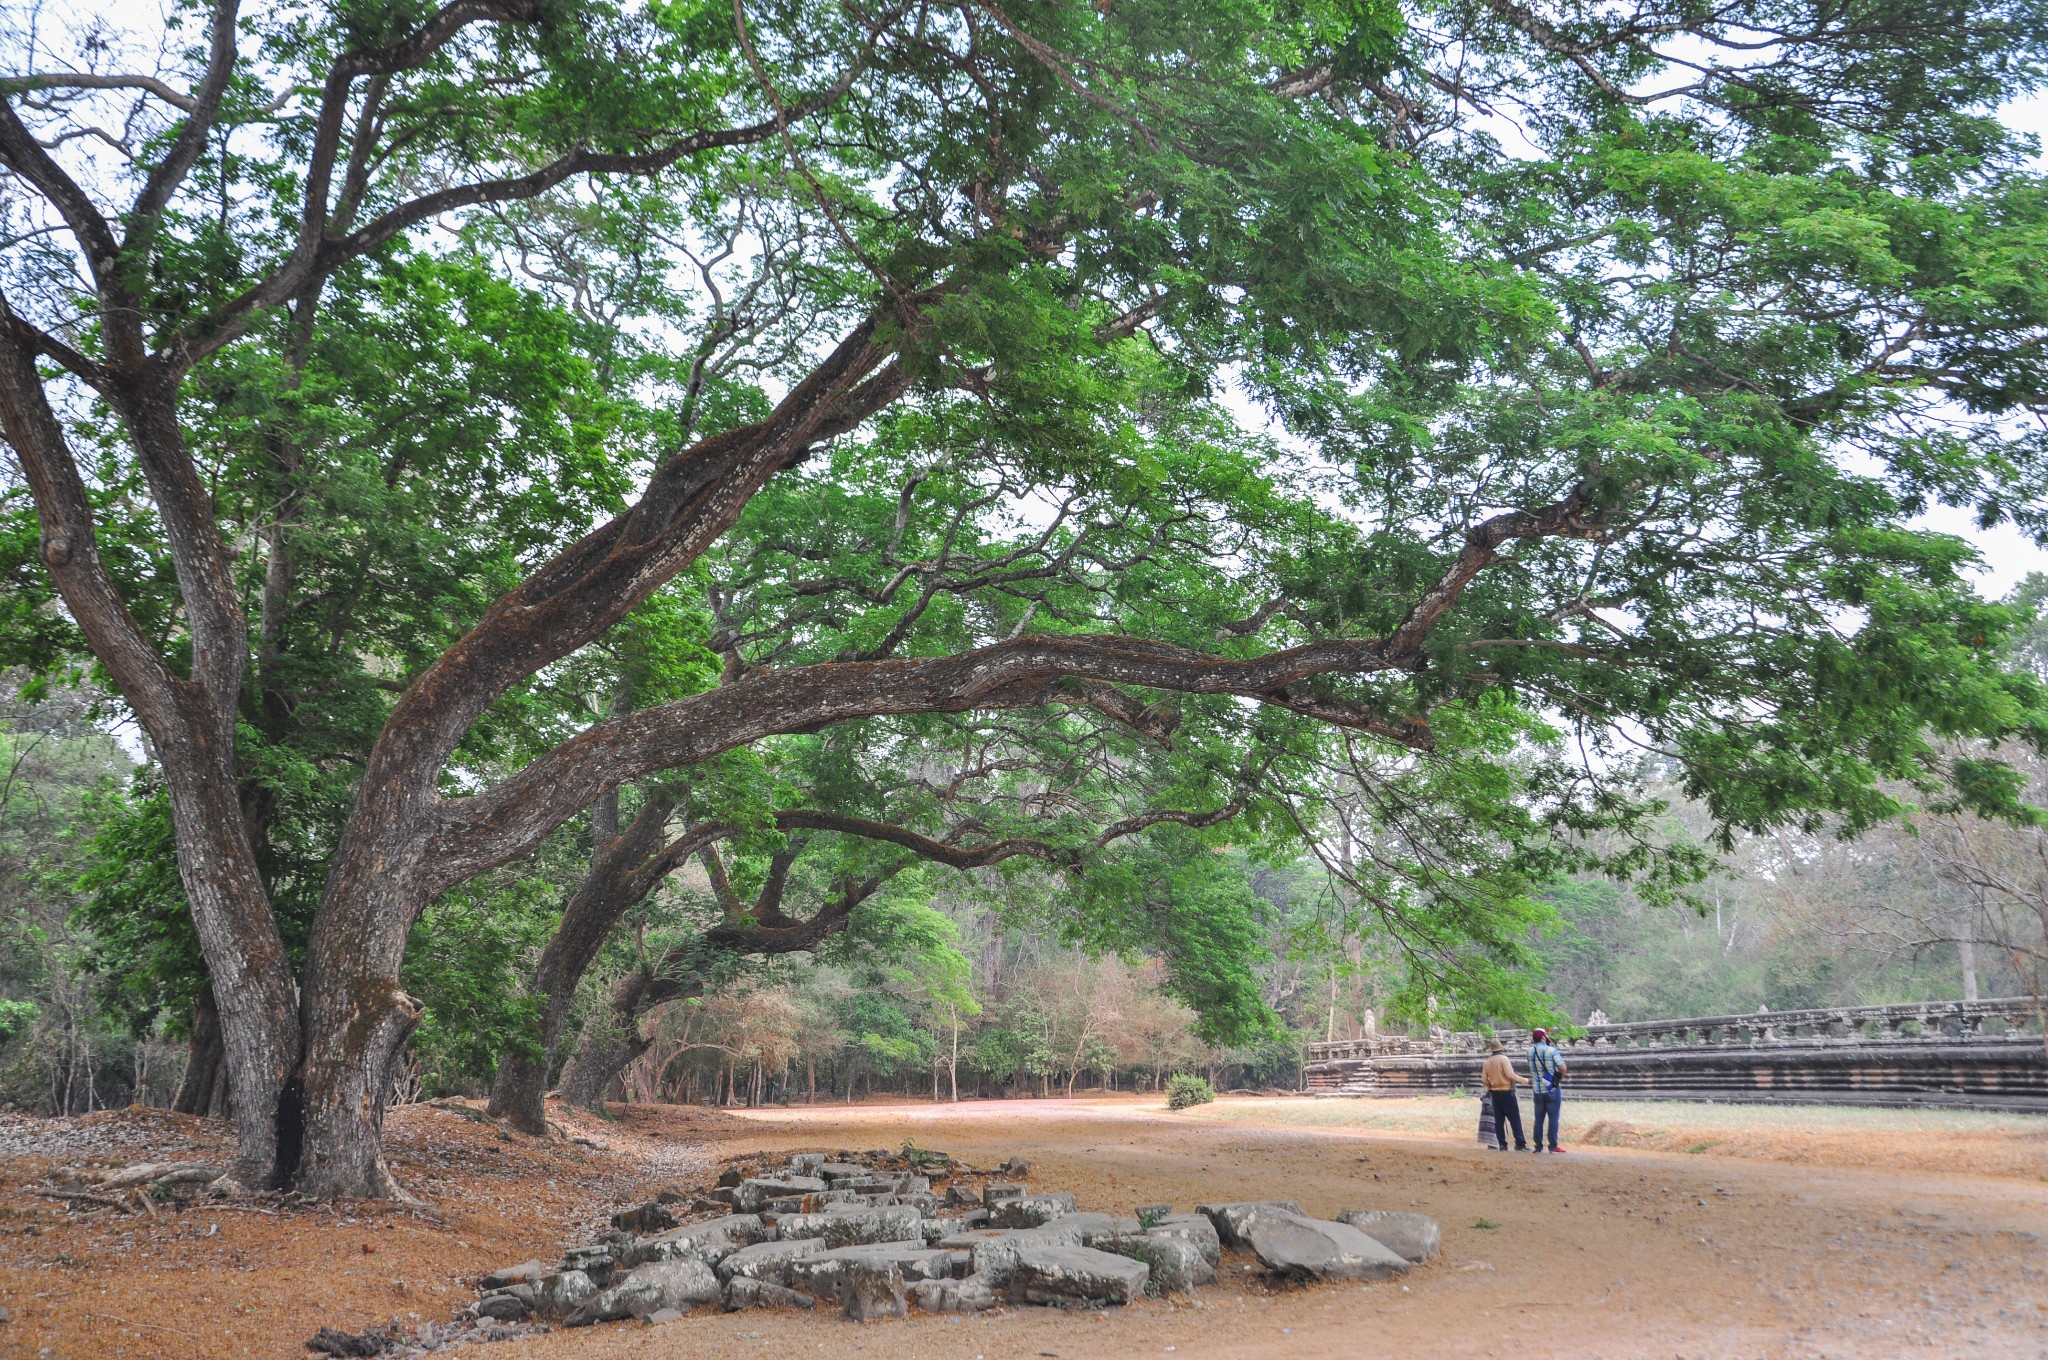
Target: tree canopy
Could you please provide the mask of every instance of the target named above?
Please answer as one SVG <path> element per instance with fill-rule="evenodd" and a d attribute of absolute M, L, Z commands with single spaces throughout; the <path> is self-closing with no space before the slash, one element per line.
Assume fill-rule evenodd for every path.
<path fill-rule="evenodd" d="M 842 814 L 939 768 L 937 750 L 1002 723 L 1012 827 L 947 822 L 943 799 L 889 817 L 982 849 L 1015 835 L 1081 852 L 1142 808 L 1176 812 L 1062 896 L 1075 939 L 1158 945 L 1205 1024 L 1249 1033 L 1265 1021 L 1242 984 L 1248 902 L 1203 868 L 1195 821 L 1228 812 L 1241 845 L 1298 837 L 1325 851 L 1431 984 L 1523 1006 L 1511 976 L 1546 882 L 1598 869 L 1667 893 L 1701 867 L 1613 772 L 1641 749 L 1665 759 L 1720 832 L 1877 823 L 1913 799 L 2023 816 L 2024 779 L 1968 740 L 2048 744 L 2043 681 L 2000 660 L 2027 611 L 1974 593 L 1969 545 L 1915 524 L 1936 503 L 2042 534 L 2045 183 L 1998 109 L 2038 85 L 2048 13 L 2032 3 L 1320 3 L 622 3 L 606 0 L 263 4 L 191 0 L 163 34 L 25 32 L 1 82 L 0 429 L 7 443 L 5 661 L 49 677 L 89 661 L 147 737 L 230 1072 L 244 1177 L 334 1194 L 389 1191 L 370 1120 L 422 1009 L 400 982 L 421 915 L 585 829 L 595 865 L 632 811 L 680 796 L 743 818 L 772 862 L 795 814 Z M 764 789 L 748 755 L 843 729 L 844 766 Z M 1054 760 L 1062 742 L 1086 747 L 1084 780 Z"/>

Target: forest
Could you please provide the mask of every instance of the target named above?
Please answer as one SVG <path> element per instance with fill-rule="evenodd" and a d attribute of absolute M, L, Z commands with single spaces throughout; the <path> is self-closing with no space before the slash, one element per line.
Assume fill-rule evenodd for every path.
<path fill-rule="evenodd" d="M 1060 935 L 1056 879 L 920 864 L 895 876 L 838 935 L 796 955 L 707 961 L 691 947 L 721 915 L 708 859 L 680 866 L 632 909 L 580 987 L 563 1077 L 579 1099 L 747 1104 L 827 1101 L 882 1093 L 932 1101 L 1157 1088 L 1171 1072 L 1204 1073 L 1219 1089 L 1295 1087 L 1304 1043 L 1383 1030 L 1421 1033 L 1433 1017 L 1406 994 L 1404 962 L 1345 900 L 1345 881 L 1306 847 L 1207 846 L 1188 872 L 1246 907 L 1256 933 L 1244 940 L 1271 1027 L 1248 1042 L 1222 1043 L 1168 990 L 1158 956 Z M 1952 812 L 1905 817 L 1855 838 L 1791 831 L 1741 838 L 1682 900 L 1649 900 L 1608 878 L 1582 874 L 1544 884 L 1515 960 L 1539 1000 L 1535 1008 L 1474 1021 L 1581 1023 L 1597 1008 L 1616 1021 L 1909 1000 L 2044 995 L 2044 922 L 2048 922 L 2048 830 Z M 69 691 L 26 702 L 17 682 L 6 695 L 0 863 L 7 884 L 0 986 L 0 1105 L 48 1113 L 80 1113 L 138 1102 L 221 1113 L 224 1083 L 191 1068 L 220 1062 L 191 1024 L 205 972 L 189 932 L 178 928 L 176 868 L 149 772 L 120 741 L 104 696 Z M 415 929 L 403 982 L 426 1009 L 394 1081 L 393 1101 L 488 1095 L 499 1062 L 528 1042 L 536 1021 L 529 980 L 591 849 L 579 828 L 558 853 L 481 893 L 435 904 Z M 636 1019 L 616 1004 L 622 985 L 689 956 L 715 980 Z M 646 1048 L 600 1084 L 574 1088 L 576 1055 L 630 1023 L 646 1029 Z M 1645 791 L 1668 804 L 1663 831 L 1675 840 L 1704 842 L 1712 822 L 1653 769 L 1642 770 Z M 2048 665 L 2040 623 L 2021 634 L 2014 665 Z M 2048 769 L 2035 762 L 2031 795 L 2048 802 Z M 2034 576 L 2018 592 L 2029 610 L 2048 584 Z"/>

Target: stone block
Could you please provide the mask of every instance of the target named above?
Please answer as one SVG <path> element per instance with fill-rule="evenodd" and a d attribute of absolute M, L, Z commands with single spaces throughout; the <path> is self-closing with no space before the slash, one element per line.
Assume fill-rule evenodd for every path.
<path fill-rule="evenodd" d="M 714 1266 L 737 1249 L 767 1240 L 768 1227 L 759 1216 L 750 1214 L 727 1216 L 677 1228 L 652 1239 L 625 1245 L 620 1250 L 620 1264 L 628 1267 L 652 1261 L 695 1259 Z"/>
<path fill-rule="evenodd" d="M 942 1244 L 954 1242 L 959 1236 L 975 1239 L 967 1244 L 973 1255 L 973 1272 L 997 1291 L 1008 1286 L 1017 1261 L 1023 1251 L 1038 1247 L 1083 1245 L 1081 1228 L 1055 1222 L 1037 1228 L 957 1235 L 941 1240 Z"/>
<path fill-rule="evenodd" d="M 1220 1238 L 1214 1223 L 1206 1216 L 1198 1213 L 1185 1215 L 1169 1215 L 1153 1224 L 1145 1231 L 1154 1236 L 1176 1236 L 1184 1238 L 1196 1246 L 1212 1268 L 1220 1264 Z"/>
<path fill-rule="evenodd" d="M 670 1206 L 658 1200 L 621 1211 L 611 1216 L 614 1227 L 624 1232 L 639 1234 L 654 1234 L 677 1227 L 677 1220 Z"/>
<path fill-rule="evenodd" d="M 1312 1219 L 1300 1214 L 1268 1209 L 1244 1218 L 1240 1231 L 1245 1244 L 1268 1270 L 1288 1278 L 1326 1280 L 1382 1279 L 1408 1272 L 1411 1263 L 1359 1230 L 1346 1224 Z"/>
<path fill-rule="evenodd" d="M 609 1244 L 573 1248 L 565 1253 L 559 1269 L 563 1271 L 579 1271 L 588 1276 L 598 1288 L 608 1284 L 619 1264 L 616 1250 Z"/>
<path fill-rule="evenodd" d="M 759 1280 L 746 1277 L 735 1277 L 725 1283 L 723 1296 L 725 1310 L 734 1312 L 756 1307 L 786 1307 L 808 1310 L 814 1308 L 816 1301 L 812 1295 L 792 1289 L 768 1280 Z"/>
<path fill-rule="evenodd" d="M 801 1259 L 792 1265 L 790 1285 L 822 1298 L 843 1299 L 856 1266 L 886 1265 L 895 1268 L 906 1285 L 917 1281 L 952 1277 L 957 1264 L 955 1252 L 925 1247 L 921 1240 L 855 1246 L 835 1249 Z"/>
<path fill-rule="evenodd" d="M 822 1213 L 790 1215 L 778 1220 L 778 1234 L 785 1237 L 821 1237 L 830 1248 L 922 1238 L 923 1215 L 914 1207 L 901 1205 L 878 1207 L 831 1205 Z"/>
<path fill-rule="evenodd" d="M 923 1311 L 938 1313 L 973 1313 L 992 1308 L 996 1301 L 993 1291 L 977 1277 L 970 1276 L 963 1279 L 936 1279 L 920 1281 L 908 1286 L 917 1305 Z"/>
<path fill-rule="evenodd" d="M 1437 1220 L 1423 1214 L 1378 1210 L 1346 1210 L 1337 1216 L 1337 1222 L 1352 1226 L 1414 1264 L 1421 1264 L 1435 1256 L 1441 1250 L 1441 1230 Z"/>
<path fill-rule="evenodd" d="M 861 1262 L 849 1268 L 843 1289 L 843 1310 L 849 1319 L 862 1322 L 884 1317 L 899 1317 L 907 1314 L 907 1302 L 904 1282 L 900 1272 L 893 1264 Z"/>
<path fill-rule="evenodd" d="M 567 1270 L 545 1276 L 534 1285 L 533 1311 L 547 1318 L 560 1318 L 568 1316 L 598 1293 L 598 1289 L 587 1274 L 580 1270 Z"/>
<path fill-rule="evenodd" d="M 734 1205 L 739 1211 L 748 1213 L 759 1212 L 773 1199 L 794 1198 L 800 1201 L 802 1195 L 826 1190 L 828 1186 L 824 1180 L 813 1176 L 787 1175 L 775 1177 L 755 1177 L 744 1180 L 734 1187 Z"/>
<path fill-rule="evenodd" d="M 595 1295 L 570 1319 L 572 1323 L 586 1321 L 612 1321 L 630 1317 L 640 1318 L 665 1309 L 686 1309 L 697 1304 L 718 1302 L 721 1297 L 720 1283 L 709 1266 L 697 1260 L 676 1260 L 651 1263 L 638 1267 L 615 1284 Z"/>
<path fill-rule="evenodd" d="M 998 1226 L 1019 1228 L 1039 1226 L 1060 1216 L 1075 1213 L 1076 1197 L 1070 1192 L 1053 1192 L 1044 1194 L 1026 1195 L 1000 1200 L 991 1205 L 991 1221 Z"/>
<path fill-rule="evenodd" d="M 738 1277 L 768 1280 L 787 1286 L 794 1261 L 824 1251 L 827 1245 L 822 1238 L 803 1239 L 769 1241 L 742 1248 L 725 1257 L 717 1266 L 717 1274 L 723 1281 Z"/>
<path fill-rule="evenodd" d="M 1019 1198 L 1027 1193 L 1027 1188 L 1017 1184 L 998 1182 L 990 1182 L 983 1187 L 982 1204 L 992 1210 L 1001 1201 Z"/>
<path fill-rule="evenodd" d="M 1087 1244 L 1098 1250 L 1144 1262 L 1150 1269 L 1145 1292 L 1154 1295 L 1190 1292 L 1198 1286 L 1213 1284 L 1216 1279 L 1216 1268 L 1194 1242 L 1182 1236 L 1140 1232 L 1128 1234 L 1107 1234 L 1096 1236 Z"/>
<path fill-rule="evenodd" d="M 1305 1216 L 1305 1212 L 1297 1202 L 1290 1200 L 1263 1200 L 1197 1206 L 1197 1212 L 1211 1221 L 1223 1247 L 1244 1247 L 1239 1226 L 1260 1210 L 1277 1210 Z"/>
<path fill-rule="evenodd" d="M 1008 1287 L 1011 1298 L 1019 1302 L 1068 1307 L 1093 1307 L 1128 1304 L 1144 1292 L 1150 1269 L 1144 1262 L 1079 1245 L 1073 1246 L 1029 1246 L 1019 1253 Z"/>
<path fill-rule="evenodd" d="M 852 1178 L 864 1177 L 872 1174 L 867 1166 L 841 1161 L 823 1161 L 812 1169 L 810 1174 L 820 1177 L 829 1182 Z"/>
<path fill-rule="evenodd" d="M 479 1288 L 488 1291 L 501 1290 L 517 1284 L 533 1284 L 549 1271 L 537 1260 L 530 1260 L 519 1264 L 499 1269 L 482 1276 L 479 1282 Z"/>

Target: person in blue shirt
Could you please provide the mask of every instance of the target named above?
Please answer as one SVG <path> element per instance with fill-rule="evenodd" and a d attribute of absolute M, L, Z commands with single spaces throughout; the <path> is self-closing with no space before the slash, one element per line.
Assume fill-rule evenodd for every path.
<path fill-rule="evenodd" d="M 1561 1097 L 1560 1082 L 1567 1069 L 1560 1050 L 1549 1042 L 1547 1030 L 1539 1027 L 1532 1031 L 1532 1045 L 1528 1058 L 1532 1087 L 1534 1114 L 1531 1134 L 1532 1152 L 1543 1152 L 1546 1140 L 1546 1119 L 1548 1151 L 1555 1153 L 1564 1151 L 1558 1144 Z"/>

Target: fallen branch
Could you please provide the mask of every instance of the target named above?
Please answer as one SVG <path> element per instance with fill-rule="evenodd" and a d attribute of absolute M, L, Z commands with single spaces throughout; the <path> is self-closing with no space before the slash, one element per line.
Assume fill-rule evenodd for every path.
<path fill-rule="evenodd" d="M 124 1200 L 90 1191 L 58 1188 L 37 1189 L 32 1192 L 38 1196 L 60 1200 L 87 1203 L 124 1210 L 130 1207 Z"/>
<path fill-rule="evenodd" d="M 107 1190 L 119 1189 L 148 1184 L 203 1184 L 218 1180 L 224 1173 L 224 1167 L 195 1162 L 139 1164 L 101 1175 L 95 1178 L 98 1187 Z"/>

